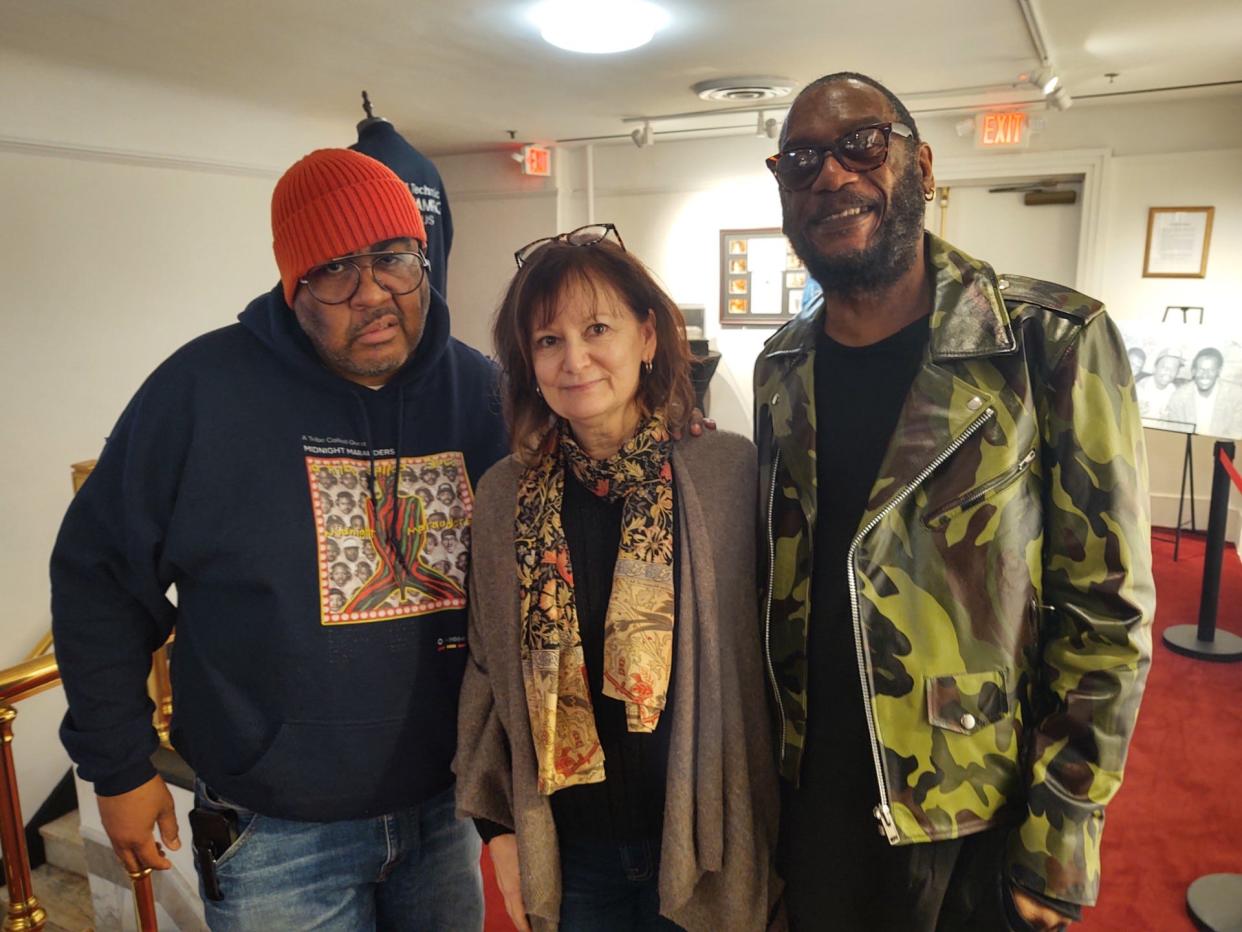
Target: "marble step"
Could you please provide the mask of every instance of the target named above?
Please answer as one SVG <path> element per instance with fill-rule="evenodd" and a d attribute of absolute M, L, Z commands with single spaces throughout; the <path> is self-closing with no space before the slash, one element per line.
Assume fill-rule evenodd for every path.
<path fill-rule="evenodd" d="M 47 914 L 47 923 L 43 928 L 44 932 L 93 932 L 94 924 L 89 885 L 84 876 L 47 864 L 32 872 L 32 882 L 35 895 Z M 0 887 L 0 912 L 6 912 L 8 904 L 8 889 Z"/>
<path fill-rule="evenodd" d="M 42 826 L 39 830 L 44 842 L 46 862 L 65 871 L 78 874 L 84 877 L 88 874 L 88 869 L 84 843 L 80 834 L 79 814 L 76 810 Z"/>

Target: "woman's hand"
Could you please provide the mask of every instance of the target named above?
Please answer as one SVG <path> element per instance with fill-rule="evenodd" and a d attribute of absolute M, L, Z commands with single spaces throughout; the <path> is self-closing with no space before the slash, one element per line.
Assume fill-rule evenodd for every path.
<path fill-rule="evenodd" d="M 510 833 L 495 836 L 487 846 L 499 888 L 504 898 L 506 911 L 518 932 L 530 932 L 521 890 L 519 860 L 515 834 Z"/>

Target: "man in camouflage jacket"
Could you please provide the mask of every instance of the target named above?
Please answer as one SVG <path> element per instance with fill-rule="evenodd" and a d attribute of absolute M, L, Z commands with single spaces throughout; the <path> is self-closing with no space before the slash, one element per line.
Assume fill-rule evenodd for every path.
<path fill-rule="evenodd" d="M 878 830 L 895 846 L 962 838 L 996 826 L 1008 832 L 1002 875 L 1026 898 L 1019 916 L 1034 928 L 1053 928 L 1097 898 L 1103 809 L 1117 790 L 1150 658 L 1150 622 L 1154 608 L 1144 450 L 1134 390 L 1123 344 L 1099 302 L 1060 286 L 1013 275 L 1003 275 L 920 229 L 916 257 L 900 274 L 916 284 L 906 293 L 928 296 L 927 344 L 901 407 L 844 566 L 863 702 L 876 794 L 856 805 L 872 807 Z M 891 174 L 841 163 L 846 131 L 871 116 L 914 122 L 889 91 L 863 75 L 832 75 L 805 89 L 791 111 L 781 143 L 790 160 L 822 146 L 814 187 L 789 190 L 803 180 L 772 167 L 782 188 L 786 232 L 829 296 L 769 339 L 755 368 L 755 438 L 760 448 L 762 525 L 768 553 L 763 629 L 778 727 L 781 774 L 792 788 L 800 782 L 807 730 L 808 672 L 814 533 L 826 490 L 817 489 L 815 357 L 818 336 L 858 292 L 825 280 L 835 268 L 814 261 L 834 243 L 812 227 L 832 220 L 814 200 L 852 191 L 858 211 L 885 210 L 876 226 L 894 222 L 902 159 L 926 192 L 933 189 L 930 150 L 917 140 L 892 137 Z"/>

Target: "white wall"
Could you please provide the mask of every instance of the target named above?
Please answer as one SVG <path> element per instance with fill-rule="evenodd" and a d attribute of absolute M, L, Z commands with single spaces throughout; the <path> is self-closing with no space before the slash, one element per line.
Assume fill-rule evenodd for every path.
<path fill-rule="evenodd" d="M 263 111 L 242 103 L 104 73 L 57 66 L 7 52 L 0 61 L 0 271 L 7 286 L 0 298 L 6 344 L 0 391 L 6 399 L 0 428 L 8 446 L 0 468 L 0 522 L 13 530 L 0 569 L 0 588 L 8 597 L 0 627 L 0 668 L 21 661 L 50 625 L 47 565 L 53 541 L 71 493 L 69 464 L 96 456 L 126 401 L 153 367 L 187 339 L 233 321 L 249 299 L 272 286 L 278 277 L 270 247 L 269 199 L 278 171 L 312 148 L 352 142 L 353 128 Z M 65 703 L 58 689 L 19 705 L 14 751 L 27 818 L 69 765 L 55 734 Z"/>
<path fill-rule="evenodd" d="M 505 153 L 491 152 L 439 158 L 435 160 L 446 188 L 453 219 L 454 241 L 448 269 L 448 299 L 454 336 L 490 356 L 493 352 L 490 330 L 493 315 L 514 272 L 514 252 L 527 243 L 558 231 L 556 180 L 521 175 L 519 164 Z"/>

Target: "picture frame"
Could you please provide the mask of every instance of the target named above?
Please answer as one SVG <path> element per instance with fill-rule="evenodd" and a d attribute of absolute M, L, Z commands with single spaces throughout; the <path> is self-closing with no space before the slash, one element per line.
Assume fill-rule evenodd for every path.
<path fill-rule="evenodd" d="M 751 228 L 720 230 L 720 321 L 723 326 L 780 326 L 800 313 L 802 291 L 808 278 L 805 267 L 779 228 Z"/>
<path fill-rule="evenodd" d="M 1149 207 L 1146 241 L 1142 276 L 1148 278 L 1205 278 L 1214 214 L 1214 206 L 1197 207 Z"/>

